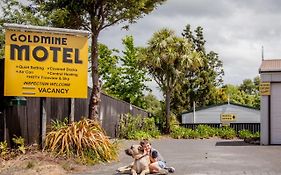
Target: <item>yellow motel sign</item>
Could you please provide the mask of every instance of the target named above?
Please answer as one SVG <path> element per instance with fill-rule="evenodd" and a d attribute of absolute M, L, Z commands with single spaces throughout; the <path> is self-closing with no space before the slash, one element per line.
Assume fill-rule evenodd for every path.
<path fill-rule="evenodd" d="M 260 94 L 263 96 L 269 96 L 270 94 L 271 89 L 270 84 L 270 82 L 262 82 L 260 85 Z"/>
<path fill-rule="evenodd" d="M 45 29 L 44 27 L 31 26 L 27 27 L 22 25 L 15 27 L 11 25 L 5 25 L 5 63 L 4 96 L 47 97 L 70 98 L 87 98 L 88 57 L 88 33 L 76 31 L 72 33 L 74 30 L 50 28 Z"/>
<path fill-rule="evenodd" d="M 228 114 L 224 113 L 226 114 L 221 114 L 220 117 L 221 122 L 231 122 L 236 121 L 236 116 L 233 114 Z"/>

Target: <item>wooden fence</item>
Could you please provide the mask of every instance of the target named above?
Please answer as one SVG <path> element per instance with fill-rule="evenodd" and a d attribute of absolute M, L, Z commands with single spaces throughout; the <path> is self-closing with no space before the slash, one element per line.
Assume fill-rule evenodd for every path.
<path fill-rule="evenodd" d="M 248 130 L 254 133 L 256 132 L 260 132 L 260 123 L 230 123 L 230 127 L 234 129 L 236 132 L 237 133 L 241 130 Z M 211 127 L 219 128 L 223 126 L 222 125 L 221 123 L 194 123 L 190 124 L 181 124 L 181 126 L 186 128 L 195 129 L 200 125 L 207 125 Z"/>
<path fill-rule="evenodd" d="M 0 105 L 0 141 L 6 140 L 11 144 L 11 139 L 14 135 L 21 136 L 25 138 L 26 143 L 30 144 L 33 143 L 40 143 L 42 134 L 42 121 L 41 114 L 42 98 L 34 97 L 26 97 L 26 105 L 8 105 L 9 100 L 10 102 L 11 97 L 3 97 L 3 91 L 4 79 L 3 72 L 4 68 L 2 59 L 0 59 Z M 101 93 L 100 114 L 100 119 L 102 126 L 106 132 L 108 136 L 112 137 L 116 137 L 116 127 L 119 121 L 121 114 L 132 113 L 130 114 L 136 115 L 149 116 L 148 112 L 141 109 L 126 102 L 116 99 L 105 94 Z M 67 98 L 46 98 L 45 103 L 46 101 L 47 125 L 49 127 L 52 120 L 62 120 L 65 118 L 69 119 L 71 110 L 71 99 Z M 88 117 L 88 107 L 91 90 L 92 89 L 88 88 L 88 99 L 74 99 L 74 120 L 79 121 L 83 117 Z"/>

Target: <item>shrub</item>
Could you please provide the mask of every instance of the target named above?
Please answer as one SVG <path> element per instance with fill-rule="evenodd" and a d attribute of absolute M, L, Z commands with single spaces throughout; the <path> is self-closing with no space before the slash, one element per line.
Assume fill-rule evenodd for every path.
<path fill-rule="evenodd" d="M 119 122 L 118 133 L 117 131 L 118 135 L 119 138 L 132 139 L 149 138 L 157 138 L 160 136 L 160 132 L 157 128 L 155 124 L 154 118 L 150 118 L 139 116 L 132 116 L 131 114 L 127 114 L 122 116 L 121 117 Z"/>
<path fill-rule="evenodd" d="M 51 130 L 57 130 L 68 126 L 68 118 L 64 118 L 63 121 L 59 120 L 52 120 L 51 123 Z"/>
<path fill-rule="evenodd" d="M 173 128 L 172 126 L 170 136 L 175 139 L 186 139 L 191 138 L 189 139 L 204 138 L 208 138 L 216 136 L 221 138 L 224 139 L 233 139 L 235 136 L 236 138 L 236 133 L 234 129 L 229 127 L 230 126 L 226 126 L 219 128 L 217 128 L 211 127 L 207 125 L 200 125 L 194 130 L 187 128 L 181 127 L 178 125 L 173 125 Z M 260 136 L 260 132 L 252 133 L 248 130 L 242 130 L 238 132 L 238 137 L 242 139 L 251 139 L 258 140 Z"/>
<path fill-rule="evenodd" d="M 0 142 L 0 153 L 1 157 L 5 157 L 8 153 L 8 145 L 6 141 L 2 142 Z"/>
<path fill-rule="evenodd" d="M 188 132 L 188 137 L 192 139 L 195 139 L 200 138 L 200 133 L 199 133 L 195 130 L 190 130 L 189 134 Z"/>
<path fill-rule="evenodd" d="M 128 139 L 139 140 L 144 139 L 148 139 L 152 138 L 152 136 L 146 132 L 142 131 L 137 131 L 135 132 L 131 135 L 128 136 Z"/>
<path fill-rule="evenodd" d="M 26 150 L 26 148 L 24 142 L 24 138 L 20 137 L 22 136 L 18 137 L 16 135 L 13 139 L 12 137 L 12 141 L 17 145 L 17 150 L 24 154 L 25 154 Z"/>
<path fill-rule="evenodd" d="M 227 126 L 220 128 L 219 132 L 218 133 L 219 137 L 221 137 L 223 139 L 234 139 L 232 138 L 236 137 L 236 133 L 234 129 Z"/>
<path fill-rule="evenodd" d="M 244 139 L 250 138 L 254 135 L 250 132 L 252 131 L 246 130 L 240 130 L 238 133 L 239 138 Z"/>
<path fill-rule="evenodd" d="M 207 125 L 199 125 L 196 129 L 196 130 L 198 133 L 200 138 L 207 138 L 212 137 L 216 135 L 216 129 L 211 127 Z"/>
<path fill-rule="evenodd" d="M 12 140 L 14 143 L 15 148 L 9 148 L 7 143 L 6 141 L 0 142 L 0 157 L 6 160 L 8 160 L 17 156 L 21 154 L 25 154 L 27 149 L 24 142 L 24 138 L 20 137 L 18 137 L 14 135 L 14 138 L 13 136 Z"/>
<path fill-rule="evenodd" d="M 171 134 L 170 134 L 172 138 L 179 139 L 184 138 L 188 138 L 188 136 L 186 136 L 186 130 L 185 132 L 186 128 L 180 127 L 173 127 L 171 131 Z"/>
<path fill-rule="evenodd" d="M 239 138 L 244 139 L 245 142 L 250 143 L 259 143 L 260 135 L 260 133 L 258 132 L 252 133 L 251 131 L 247 130 L 242 130 L 240 131 L 239 132 Z"/>
<path fill-rule="evenodd" d="M 177 139 L 195 139 L 200 137 L 200 133 L 196 130 L 193 130 L 188 128 L 180 127 L 175 127 L 177 128 L 173 128 L 173 130 L 171 132 L 171 137 Z"/>
<path fill-rule="evenodd" d="M 260 138 L 260 132 L 255 132 L 253 135 L 253 137 L 258 138 Z"/>
<path fill-rule="evenodd" d="M 83 120 L 69 124 L 69 125 L 58 128 L 53 127 L 54 130 L 50 131 L 46 136 L 44 150 L 46 150 L 57 153 L 57 155 L 77 156 L 83 163 L 88 163 L 92 164 L 100 161 L 104 161 L 115 160 L 117 157 L 117 146 L 115 143 L 111 143 L 109 139 L 105 134 L 105 133 L 97 121 L 87 119 L 83 119 Z"/>
<path fill-rule="evenodd" d="M 183 138 L 187 138 L 185 139 L 192 138 L 199 138 L 196 136 L 197 134 L 193 132 L 195 131 L 189 128 L 186 128 L 184 134 Z"/>

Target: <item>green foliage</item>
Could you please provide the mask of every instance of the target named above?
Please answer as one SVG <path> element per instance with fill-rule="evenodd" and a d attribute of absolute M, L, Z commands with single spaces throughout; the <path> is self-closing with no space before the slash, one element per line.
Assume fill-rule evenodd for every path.
<path fill-rule="evenodd" d="M 251 131 L 247 130 L 241 130 L 240 132 L 239 130 L 238 136 L 239 134 L 239 138 L 243 139 L 252 137 L 252 135 Z"/>
<path fill-rule="evenodd" d="M 207 125 L 199 125 L 196 129 L 195 131 L 198 132 L 198 133 L 201 139 L 202 138 L 206 138 L 213 137 L 217 135 L 217 131 L 216 128 L 213 128 Z"/>
<path fill-rule="evenodd" d="M 76 28 L 84 27 L 92 31 L 97 30 L 102 30 L 105 28 L 124 22 L 134 23 L 136 20 L 153 11 L 156 7 L 164 2 L 164 0 L 147 0 L 129 1 L 131 2 L 123 1 L 109 0 L 98 3 L 96 1 L 88 0 L 81 1 L 71 0 L 49 1 L 42 1 L 32 0 L 35 4 L 41 7 L 42 12 L 47 13 L 51 15 L 50 21 L 53 25 L 61 27 L 72 28 Z M 99 10 L 102 9 L 102 11 Z"/>
<path fill-rule="evenodd" d="M 205 42 L 203 34 L 203 28 L 199 26 L 193 33 L 191 30 L 191 26 L 187 25 L 182 34 L 185 39 L 189 41 L 192 51 L 201 52 L 200 57 L 202 61 L 201 65 L 197 68 L 193 68 L 189 69 L 185 72 L 185 76 L 182 82 L 175 86 L 175 92 L 172 96 L 171 108 L 174 113 L 179 117 L 183 110 L 191 110 L 193 106 L 193 102 L 196 102 L 196 107 L 200 107 L 208 105 L 217 103 L 216 88 L 222 85 L 223 81 L 222 77 L 224 73 L 222 66 L 222 62 L 219 58 L 218 54 L 213 51 L 207 52 L 205 46 Z"/>
<path fill-rule="evenodd" d="M 63 121 L 57 120 L 52 120 L 51 123 L 51 130 L 58 130 L 62 128 L 64 128 L 68 126 L 68 118 L 64 118 Z"/>
<path fill-rule="evenodd" d="M 191 130 L 189 133 L 188 138 L 193 139 L 201 138 L 203 137 L 199 134 L 201 133 L 199 133 L 195 130 Z"/>
<path fill-rule="evenodd" d="M 170 100 L 171 96 L 174 92 L 174 89 L 177 84 L 181 83 L 181 81 L 184 77 L 185 72 L 189 69 L 193 67 L 198 67 L 200 64 L 200 60 L 199 53 L 193 51 L 189 42 L 185 39 L 181 37 L 177 37 L 174 31 L 167 29 L 163 29 L 153 34 L 152 38 L 148 42 L 148 46 L 142 50 L 142 65 L 146 67 L 149 73 L 155 81 L 159 86 L 165 97 L 166 110 L 165 114 L 166 118 L 166 132 L 168 133 L 170 130 Z"/>
<path fill-rule="evenodd" d="M 171 128 L 171 137 L 177 139 L 195 139 L 199 138 L 203 139 L 204 138 L 208 138 L 217 136 L 223 139 L 231 139 L 237 136 L 234 129 L 227 127 L 217 128 L 213 128 L 209 126 L 205 125 L 200 125 L 194 130 L 178 126 Z"/>
<path fill-rule="evenodd" d="M 186 130 L 186 128 L 180 127 L 173 127 L 172 126 L 170 135 L 172 138 L 179 139 L 186 138 L 184 137 Z"/>
<path fill-rule="evenodd" d="M 152 137 L 149 133 L 142 131 L 136 131 L 134 132 L 130 135 L 128 137 L 129 140 L 134 140 L 149 139 L 153 137 L 153 135 Z"/>
<path fill-rule="evenodd" d="M 6 141 L 2 142 L 0 142 L 0 157 L 6 160 L 7 160 L 21 154 L 25 154 L 27 149 L 24 143 L 24 138 L 15 136 L 12 139 L 12 140 L 15 144 L 16 148 L 9 148 L 7 143 Z"/>
<path fill-rule="evenodd" d="M 231 102 L 232 102 L 240 104 L 245 105 L 259 109 L 260 107 L 260 100 L 259 87 L 260 79 L 259 77 L 255 77 L 253 82 L 249 79 L 245 79 L 241 85 L 237 86 L 231 85 L 229 84 L 222 87 L 222 93 L 226 94 L 225 95 L 225 96 L 229 96 Z"/>
<path fill-rule="evenodd" d="M 143 108 L 150 113 L 155 116 L 160 114 L 162 110 L 161 105 L 161 101 L 159 101 L 151 92 L 149 93 L 144 98 L 144 103 Z"/>
<path fill-rule="evenodd" d="M 3 27 L 4 22 L 5 23 L 14 23 L 18 24 L 37 25 L 41 26 L 49 24 L 48 23 L 48 21 L 46 17 L 42 16 L 42 14 L 40 14 L 38 10 L 36 10 L 30 2 L 26 3 L 22 3 L 21 1 L 17 0 L 1 0 L 0 3 L 0 11 L 3 13 L 0 13 L 0 27 Z M 1 28 L 0 37 L 0 58 L 1 60 L 4 56 L 4 43 L 5 45 L 4 38 L 4 32 Z M 24 5 L 27 4 L 29 5 Z"/>
<path fill-rule="evenodd" d="M 15 0 L 2 0 L 0 3 L 1 9 L 2 11 L 0 21 L 0 23 L 1 27 L 4 23 L 8 23 L 25 24 L 38 25 L 42 26 L 43 25 L 47 25 L 47 21 L 49 21 L 41 15 L 33 6 L 34 5 L 29 2 L 27 3 L 22 3 L 21 1 Z"/>
<path fill-rule="evenodd" d="M 218 130 L 218 136 L 223 139 L 234 139 L 232 138 L 236 137 L 236 133 L 234 129 L 227 126 L 220 128 L 220 130 Z"/>
<path fill-rule="evenodd" d="M 139 116 L 132 116 L 131 114 L 127 114 L 122 116 L 119 122 L 118 133 L 118 137 L 120 138 L 131 139 L 150 138 L 158 138 L 160 135 L 160 133 L 155 124 L 154 118 L 150 118 Z"/>
<path fill-rule="evenodd" d="M 5 157 L 7 155 L 8 151 L 8 145 L 6 141 L 2 142 L 0 142 L 0 153 L 1 157 Z"/>
<path fill-rule="evenodd" d="M 51 131 L 47 134 L 45 142 L 44 150 L 49 150 L 49 151 L 57 153 L 57 155 L 75 156 L 79 159 L 84 163 L 91 164 L 101 161 L 106 161 L 115 160 L 117 157 L 117 146 L 108 139 L 110 138 L 107 137 L 97 121 L 88 119 L 84 119 L 78 122 L 74 122 L 70 124 L 66 127 L 62 127 L 56 130 Z"/>
<path fill-rule="evenodd" d="M 24 142 L 24 138 L 20 137 L 22 136 L 18 137 L 16 135 L 13 139 L 12 137 L 12 141 L 17 145 L 17 150 L 24 154 L 26 153 L 26 148 Z"/>
<path fill-rule="evenodd" d="M 259 132 L 253 133 L 251 131 L 247 130 L 240 130 L 238 134 L 239 138 L 243 139 L 247 139 L 258 138 L 260 137 L 260 133 Z"/>
<path fill-rule="evenodd" d="M 260 138 L 260 132 L 255 132 L 254 134 L 253 132 L 253 137 L 256 138 Z"/>
<path fill-rule="evenodd" d="M 119 61 L 120 57 L 116 55 L 117 53 L 118 55 L 119 51 L 115 49 L 109 49 L 106 45 L 102 44 L 99 44 L 99 55 L 98 59 L 99 69 L 100 78 L 101 78 L 103 82 L 103 86 L 108 87 L 106 86 L 111 86 L 106 84 L 111 84 L 116 80 L 112 79 L 117 75 L 120 74 L 120 70 L 118 69 L 117 68 L 117 64 Z M 115 82 L 118 83 L 119 83 L 119 81 Z M 118 77 L 119 76 L 115 77 L 118 78 Z M 110 82 L 111 81 L 113 82 Z"/>
<path fill-rule="evenodd" d="M 143 98 L 144 96 L 143 92 L 151 90 L 144 84 L 149 80 L 146 76 L 146 70 L 142 67 L 139 66 L 139 53 L 138 55 L 139 50 L 134 45 L 134 41 L 132 36 L 127 36 L 122 40 L 124 47 L 123 56 L 117 56 L 112 54 L 119 51 L 111 50 L 104 45 L 100 44 L 99 49 L 100 49 L 99 62 L 99 71 L 103 82 L 102 84 L 102 88 L 106 93 L 114 96 L 129 103 L 133 104 L 139 107 L 144 107 L 144 102 Z"/>

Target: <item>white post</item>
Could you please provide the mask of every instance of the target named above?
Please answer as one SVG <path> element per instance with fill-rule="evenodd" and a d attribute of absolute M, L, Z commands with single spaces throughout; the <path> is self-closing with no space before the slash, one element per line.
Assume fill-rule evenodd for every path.
<path fill-rule="evenodd" d="M 42 147 L 44 147 L 44 143 L 46 136 L 47 119 L 46 104 L 46 99 L 47 98 L 43 97 L 41 99 L 42 103 L 40 104 L 42 105 L 41 107 L 42 111 L 41 118 L 42 118 L 41 122 L 42 130 L 41 129 L 42 133 Z"/>
<path fill-rule="evenodd" d="M 195 113 L 196 115 L 195 108 L 195 101 L 193 101 L 193 123 L 195 123 L 195 116 L 196 118 Z"/>
<path fill-rule="evenodd" d="M 73 98 L 71 98 L 71 102 L 70 115 L 70 122 L 68 123 L 70 123 L 74 122 L 74 118 L 75 108 L 75 99 Z"/>

